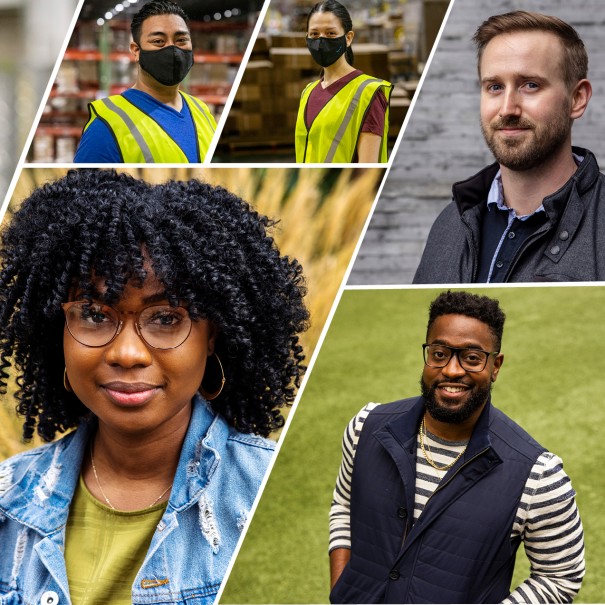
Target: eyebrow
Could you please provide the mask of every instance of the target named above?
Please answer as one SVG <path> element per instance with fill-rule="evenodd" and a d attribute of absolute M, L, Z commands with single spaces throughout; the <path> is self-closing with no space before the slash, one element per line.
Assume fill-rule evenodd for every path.
<path fill-rule="evenodd" d="M 167 294 L 165 290 L 161 290 L 147 296 L 143 298 L 143 304 L 151 304 L 167 300 Z M 92 298 L 97 300 L 102 301 L 105 295 L 99 291 L 95 286 L 92 286 Z M 76 298 L 82 294 L 81 292 L 76 293 Z"/>
<path fill-rule="evenodd" d="M 441 345 L 449 347 L 456 349 L 468 349 L 489 350 L 484 348 L 475 342 L 469 341 L 464 343 L 460 346 L 455 347 L 442 339 L 437 339 L 432 342 L 428 343 L 432 345 Z"/>
<path fill-rule="evenodd" d="M 167 294 L 165 290 L 159 291 L 155 293 L 145 297 L 144 296 L 143 303 L 150 304 L 162 301 L 167 300 Z"/>
<path fill-rule="evenodd" d="M 146 37 L 161 36 L 166 36 L 170 35 L 167 32 L 163 31 L 156 31 L 154 32 L 150 32 L 146 34 Z M 190 32 L 187 30 L 179 30 L 179 31 L 173 33 L 174 36 L 185 35 L 190 35 Z"/>
<path fill-rule="evenodd" d="M 547 78 L 543 76 L 532 74 L 514 73 L 513 76 L 515 79 L 526 80 L 531 80 L 541 82 L 547 81 Z M 481 78 L 481 82 L 482 84 L 502 81 L 503 79 L 501 76 L 496 75 L 492 76 L 486 76 Z"/>

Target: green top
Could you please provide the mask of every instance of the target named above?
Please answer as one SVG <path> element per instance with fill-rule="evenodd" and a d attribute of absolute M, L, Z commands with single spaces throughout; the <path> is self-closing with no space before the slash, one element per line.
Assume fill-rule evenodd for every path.
<path fill-rule="evenodd" d="M 157 525 L 162 517 L 166 507 L 166 502 L 142 510 L 126 512 L 111 509 L 93 498 L 81 476 L 71 504 L 66 530 L 65 559 L 72 605 L 130 605 L 132 601 L 132 586 L 136 576 L 144 561 Z"/>

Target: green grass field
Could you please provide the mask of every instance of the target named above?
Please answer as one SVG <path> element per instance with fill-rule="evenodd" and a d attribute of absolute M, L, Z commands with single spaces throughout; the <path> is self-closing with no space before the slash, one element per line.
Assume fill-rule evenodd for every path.
<path fill-rule="evenodd" d="M 334 482 L 340 461 L 340 442 L 346 422 L 368 401 L 385 402 L 418 394 L 428 305 L 441 289 L 345 291 L 282 448 L 220 603 L 328 603 L 328 514 Z M 587 574 L 576 603 L 603 602 L 605 591 L 605 518 L 601 510 L 605 492 L 601 461 L 605 458 L 603 427 L 605 420 L 605 324 L 602 311 L 605 306 L 604 287 L 526 287 L 520 288 L 483 288 L 479 292 L 499 299 L 507 315 L 502 350 L 506 358 L 493 392 L 493 402 L 532 434 L 542 445 L 561 456 L 576 491 L 585 532 Z M 528 565 L 521 548 L 514 579 L 515 585 L 527 575 Z"/>

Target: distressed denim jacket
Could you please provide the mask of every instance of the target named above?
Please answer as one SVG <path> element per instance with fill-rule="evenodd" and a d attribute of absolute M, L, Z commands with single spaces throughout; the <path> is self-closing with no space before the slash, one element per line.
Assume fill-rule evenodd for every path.
<path fill-rule="evenodd" d="M 200 397 L 196 395 L 189 428 L 183 445 L 170 498 L 165 513 L 158 524 L 145 560 L 133 583 L 132 604 L 147 604 L 209 605 L 213 602 L 274 450 L 272 442 L 258 436 L 239 433 L 231 427 Z M 60 605 L 71 603 L 63 553 L 69 506 L 78 482 L 81 464 L 91 432 L 91 422 L 85 422 L 75 431 L 57 442 L 15 456 L 0 465 L 0 605 Z"/>

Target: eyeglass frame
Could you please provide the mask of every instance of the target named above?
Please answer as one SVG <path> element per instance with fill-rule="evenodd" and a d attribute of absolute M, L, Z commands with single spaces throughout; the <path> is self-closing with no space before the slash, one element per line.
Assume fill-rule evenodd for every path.
<path fill-rule="evenodd" d="M 157 350 L 172 350 L 177 348 L 184 344 L 191 334 L 193 323 L 188 311 L 185 307 L 179 306 L 174 307 L 170 305 L 162 304 L 151 304 L 144 307 L 138 311 L 119 311 L 112 306 L 104 303 L 97 303 L 87 300 L 77 300 L 60 304 L 65 315 L 65 325 L 71 337 L 84 346 L 91 348 L 100 348 L 108 345 L 115 340 L 121 332 L 124 322 L 121 315 L 135 315 L 134 325 L 136 333 L 145 345 Z M 96 345 L 92 345 L 81 342 L 71 331 L 67 319 L 67 315 L 70 309 L 77 304 L 87 304 L 91 305 L 96 304 L 112 309 L 120 319 L 115 332 L 112 338 L 104 344 Z M 170 347 L 157 347 L 147 341 L 143 335 L 138 321 L 141 314 L 148 309 L 155 307 L 170 307 L 174 309 L 182 309 L 186 312 L 190 322 L 188 334 L 180 344 Z"/>
<path fill-rule="evenodd" d="M 428 367 L 438 369 L 446 367 L 450 362 L 453 356 L 455 355 L 459 365 L 467 372 L 476 373 L 484 371 L 490 356 L 494 355 L 494 356 L 498 355 L 501 351 L 493 351 L 491 352 L 483 350 L 479 348 L 471 347 L 452 347 L 439 343 L 426 343 L 422 344 L 424 364 Z M 469 350 L 482 353 L 486 355 L 484 364 L 481 369 L 469 369 L 463 366 L 460 356 L 460 352 Z M 442 347 L 450 351 L 450 357 L 443 365 L 439 366 L 430 365 L 427 361 L 426 356 L 427 347 L 436 346 Z"/>

